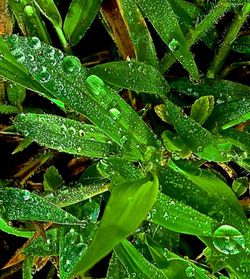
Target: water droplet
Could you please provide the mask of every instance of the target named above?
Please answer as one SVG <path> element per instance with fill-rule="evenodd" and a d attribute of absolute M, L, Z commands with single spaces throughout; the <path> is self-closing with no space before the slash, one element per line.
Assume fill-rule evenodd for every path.
<path fill-rule="evenodd" d="M 38 73 L 36 77 L 40 82 L 45 83 L 49 81 L 51 76 L 50 77 L 50 73 L 47 71 L 46 67 L 42 66 L 42 70 Z"/>
<path fill-rule="evenodd" d="M 106 93 L 106 86 L 104 82 L 98 77 L 94 75 L 90 75 L 86 80 L 86 85 L 87 83 L 88 88 L 91 92 L 92 93 L 96 95 L 105 95 Z"/>
<path fill-rule="evenodd" d="M 118 109 L 114 108 L 111 108 L 109 111 L 110 114 L 114 120 L 116 120 L 120 118 L 121 113 Z"/>
<path fill-rule="evenodd" d="M 120 140 L 121 145 L 122 144 L 125 144 L 127 140 L 127 137 L 126 136 L 122 136 Z"/>
<path fill-rule="evenodd" d="M 31 195 L 29 191 L 28 190 L 24 190 L 24 192 L 23 197 L 24 201 L 28 201 L 30 199 Z"/>
<path fill-rule="evenodd" d="M 79 136 L 83 137 L 85 134 L 84 130 L 79 130 Z"/>
<path fill-rule="evenodd" d="M 194 277 L 195 275 L 195 269 L 191 266 L 190 266 L 186 268 L 185 271 L 187 277 Z"/>
<path fill-rule="evenodd" d="M 221 252 L 225 254 L 229 254 L 232 255 L 237 254 L 241 252 L 241 250 L 245 248 L 245 239 L 243 235 L 235 228 L 231 226 L 227 225 L 223 225 L 218 228 L 215 231 L 213 235 L 213 244 L 216 249 Z"/>
<path fill-rule="evenodd" d="M 172 39 L 170 43 L 169 42 L 168 46 L 171 51 L 175 51 L 179 49 L 180 45 L 180 44 L 176 39 Z"/>
<path fill-rule="evenodd" d="M 35 60 L 34 56 L 30 54 L 28 54 L 27 57 L 28 60 L 32 62 Z"/>
<path fill-rule="evenodd" d="M 36 37 L 32 37 L 30 41 L 31 47 L 37 50 L 37 49 L 41 48 L 41 43 L 40 39 Z"/>
<path fill-rule="evenodd" d="M 80 60 L 76 57 L 72 56 L 67 56 L 63 59 L 62 64 L 63 69 L 66 73 L 70 73 L 68 74 L 75 72 L 73 73 L 78 73 L 81 69 L 81 64 Z"/>
<path fill-rule="evenodd" d="M 24 13 L 28 16 L 33 16 L 34 14 L 34 10 L 32 6 L 31 5 L 27 5 L 24 9 Z"/>
<path fill-rule="evenodd" d="M 76 129 L 75 128 L 71 126 L 69 129 L 69 130 L 74 136 L 76 133 Z"/>
<path fill-rule="evenodd" d="M 63 265 L 63 270 L 66 272 L 70 272 L 71 268 L 72 268 L 71 263 L 69 259 L 67 259 L 65 263 Z"/>

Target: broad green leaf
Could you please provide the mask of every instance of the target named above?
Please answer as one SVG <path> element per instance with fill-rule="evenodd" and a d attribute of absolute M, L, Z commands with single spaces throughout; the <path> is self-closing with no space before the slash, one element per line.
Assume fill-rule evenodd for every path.
<path fill-rule="evenodd" d="M 207 130 L 203 128 L 200 124 L 196 122 L 186 115 L 184 115 L 178 107 L 169 101 L 167 101 L 166 106 L 168 114 L 178 134 L 183 142 L 196 154 L 202 158 L 208 160 L 222 162 L 230 161 L 232 158 L 231 150 L 232 144 L 221 137 L 214 135 Z"/>
<path fill-rule="evenodd" d="M 212 96 L 203 96 L 196 100 L 192 106 L 191 109 L 190 117 L 197 122 L 202 125 L 210 115 L 212 112 L 214 108 L 214 97 Z"/>
<path fill-rule="evenodd" d="M 232 49 L 240 53 L 246 54 L 250 54 L 250 35 L 245 35 L 238 37 L 232 44 Z"/>
<path fill-rule="evenodd" d="M 146 23 L 141 14 L 140 11 L 134 1 L 135 0 L 121 0 L 117 2 L 120 7 L 121 13 L 125 21 L 129 35 L 133 44 L 136 57 L 137 61 L 143 62 L 154 67 L 158 69 L 159 64 L 154 44 Z"/>
<path fill-rule="evenodd" d="M 146 259 L 143 256 L 129 241 L 125 240 L 124 241 L 117 246 L 116 246 L 114 250 L 116 254 L 120 260 L 129 272 L 131 277 L 129 278 L 134 277 L 140 279 L 144 279 L 148 278 L 149 279 L 153 278 L 164 279 L 168 278 L 161 270 L 156 267 Z"/>
<path fill-rule="evenodd" d="M 40 236 L 31 241 L 28 246 L 24 248 L 23 253 L 29 256 L 49 256 L 49 255 L 53 256 L 57 256 L 59 253 L 58 245 L 59 237 L 59 230 L 58 228 L 54 228 L 45 232 L 46 238 L 46 240 L 44 239 Z"/>
<path fill-rule="evenodd" d="M 177 134 L 167 130 L 163 132 L 162 135 L 161 135 L 164 146 L 171 152 L 180 151 L 185 147 L 185 145 L 181 139 L 179 138 Z"/>
<path fill-rule="evenodd" d="M 50 166 L 46 171 L 44 175 L 44 182 L 43 180 L 44 190 L 47 191 L 52 191 L 58 188 L 63 184 L 63 180 L 62 177 L 58 171 L 55 167 L 56 166 Z"/>
<path fill-rule="evenodd" d="M 196 235 L 211 236 L 215 227 L 217 222 L 211 218 L 203 214 L 191 207 L 186 205 L 183 203 L 169 197 L 169 196 L 159 193 L 156 201 L 149 215 L 150 216 L 149 220 L 152 222 L 174 231 L 189 234 Z"/>
<path fill-rule="evenodd" d="M 72 0 L 64 22 L 63 29 L 65 34 L 69 41 L 73 46 L 77 44 L 81 39 L 84 35 L 87 30 L 96 16 L 100 7 L 102 0 Z"/>
<path fill-rule="evenodd" d="M 235 125 L 246 121 L 250 119 L 250 99 L 247 99 L 243 98 L 242 100 L 232 101 L 221 104 L 216 105 L 213 112 L 208 120 L 208 125 L 211 125 L 216 123 L 218 126 L 222 126 L 222 129 L 227 129 Z"/>
<path fill-rule="evenodd" d="M 71 213 L 78 211 L 77 216 L 79 219 L 83 219 L 87 221 L 87 225 L 83 228 L 79 227 L 72 227 L 70 228 L 67 226 L 62 227 L 61 230 L 59 242 L 59 270 L 61 279 L 71 278 L 69 275 L 81 257 L 86 251 L 89 244 L 96 230 L 96 225 L 97 219 L 99 215 L 100 207 L 98 203 L 92 202 L 87 202 L 80 208 L 75 206 L 71 206 Z"/>
<path fill-rule="evenodd" d="M 169 124 L 171 124 L 171 122 L 166 112 L 166 106 L 163 104 L 161 104 L 156 106 L 155 105 L 154 110 L 155 112 L 160 119 L 161 117 L 161 120 Z"/>
<path fill-rule="evenodd" d="M 68 186 L 67 188 L 63 188 L 55 191 L 46 195 L 45 194 L 45 199 L 56 206 L 63 207 L 78 203 L 85 200 L 89 199 L 95 196 L 104 192 L 108 191 L 108 183 L 105 181 L 101 183 L 93 183 L 89 185 L 83 185 L 80 183 L 73 186 Z"/>
<path fill-rule="evenodd" d="M 198 80 L 200 77 L 197 67 L 192 54 L 189 48 L 188 42 L 184 36 L 178 23 L 178 19 L 171 6 L 168 0 L 159 0 L 155 1 L 141 0 L 136 0 L 136 2 L 142 10 L 160 36 L 163 40 L 168 46 L 170 50 L 194 79 Z"/>
<path fill-rule="evenodd" d="M 32 256 L 27 256 L 22 265 L 22 278 L 25 279 L 31 279 L 33 278 L 32 269 L 34 262 L 34 257 Z"/>
<path fill-rule="evenodd" d="M 104 157 L 109 154 L 117 153 L 117 146 L 111 142 L 109 138 L 99 129 L 93 125 L 83 124 L 74 120 L 64 118 L 52 115 L 26 114 L 19 114 L 15 120 L 14 124 L 17 130 L 27 136 L 31 137 L 32 140 L 44 146 L 72 154 L 93 157 Z"/>
<path fill-rule="evenodd" d="M 197 84 L 192 83 L 188 78 L 178 78 L 180 79 L 173 80 L 170 84 L 171 89 L 186 95 L 198 98 L 202 96 L 213 95 L 215 98 L 215 102 L 220 103 L 225 102 L 233 100 L 241 100 L 244 98 L 250 98 L 250 87 L 243 84 L 227 80 L 210 79 L 206 78 L 201 83 Z"/>
<path fill-rule="evenodd" d="M 118 62 L 111 62 L 96 66 L 90 69 L 90 73 L 98 76 L 105 81 L 113 85 L 123 88 L 129 89 L 137 92 L 141 92 L 159 95 L 164 96 L 168 93 L 169 87 L 165 79 L 158 70 L 153 67 L 142 62 L 132 61 L 120 61 Z"/>
<path fill-rule="evenodd" d="M 20 106 L 21 106 L 25 99 L 26 95 L 26 89 L 20 85 L 9 82 L 7 84 L 7 89 L 6 87 L 8 100 L 9 101 L 11 105 Z"/>
<path fill-rule="evenodd" d="M 151 237 L 147 237 L 146 242 L 153 258 L 157 265 L 165 275 L 167 279 L 184 278 L 190 278 L 209 279 L 210 277 L 206 274 L 206 270 L 200 268 L 196 266 L 193 262 L 189 261 L 166 249 L 162 247 L 155 241 Z"/>
<path fill-rule="evenodd" d="M 70 56 L 64 57 L 63 53 L 45 44 L 43 44 L 38 40 L 20 37 L 18 38 L 9 37 L 5 39 L 11 47 L 13 52 L 22 51 L 25 55 L 22 64 L 30 71 L 31 75 L 49 91 L 53 95 L 74 110 L 83 114 L 106 133 L 112 139 L 126 150 L 126 156 L 130 156 L 130 160 L 141 158 L 142 160 L 145 145 L 156 145 L 156 140 L 152 132 L 131 107 L 113 90 L 105 84 L 102 80 L 95 76 L 89 76 L 84 84 L 87 72 L 81 65 L 79 60 L 75 57 Z M 28 55 L 32 55 L 33 60 L 27 59 Z M 44 52 L 43 58 L 39 53 Z M 135 124 L 138 130 L 133 129 Z M 46 68 L 44 63 L 46 60 Z"/>
<path fill-rule="evenodd" d="M 1 213 L 0 220 L 0 230 L 5 232 L 9 234 L 21 237 L 29 238 L 33 236 L 35 232 L 23 230 L 16 228 L 10 225 L 9 222 L 5 221 L 1 216 L 5 213 L 3 211 L 5 210 L 0 203 L 0 215 Z"/>
<path fill-rule="evenodd" d="M 46 17 L 52 22 L 54 26 L 58 26 L 62 27 L 62 19 L 60 14 L 53 0 L 34 0 L 34 1 L 44 15 Z"/>
<path fill-rule="evenodd" d="M 37 195 L 26 190 L 15 188 L 5 187 L 0 189 L 0 198 L 2 206 L 4 209 L 3 218 L 7 220 L 32 221 L 38 221 L 51 222 L 63 224 L 82 224 L 77 218 L 56 206 L 48 202 L 43 198 Z"/>
<path fill-rule="evenodd" d="M 158 181 L 157 177 L 154 177 L 154 181 L 148 181 L 148 179 L 141 179 L 135 182 L 127 182 L 114 187 L 107 205 L 99 227 L 93 240 L 88 249 L 87 253 L 83 255 L 83 256 L 71 275 L 85 272 L 106 255 L 118 244 L 134 231 L 138 227 L 154 204 L 158 191 Z"/>
<path fill-rule="evenodd" d="M 28 36 L 34 36 L 38 37 L 43 41 L 50 44 L 50 40 L 49 35 L 44 25 L 44 23 L 41 17 L 40 13 L 32 0 L 25 0 L 19 1 L 13 0 L 9 0 L 8 3 L 12 11 L 23 34 L 23 35 Z"/>

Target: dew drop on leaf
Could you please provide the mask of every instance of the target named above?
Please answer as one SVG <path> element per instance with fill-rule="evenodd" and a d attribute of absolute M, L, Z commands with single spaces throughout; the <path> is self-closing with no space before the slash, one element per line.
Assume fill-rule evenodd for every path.
<path fill-rule="evenodd" d="M 168 45 L 168 46 L 171 51 L 175 51 L 179 49 L 180 45 L 180 44 L 176 39 L 172 39 Z"/>
<path fill-rule="evenodd" d="M 243 235 L 235 228 L 231 226 L 227 225 L 223 225 L 216 229 L 216 230 L 213 235 L 213 244 L 216 249 L 221 252 L 225 254 L 235 255 L 241 252 L 241 250 L 245 248 L 245 239 Z"/>
<path fill-rule="evenodd" d="M 114 120 L 116 120 L 120 118 L 121 113 L 118 109 L 114 108 L 111 108 L 109 111 L 110 114 Z"/>
<path fill-rule="evenodd" d="M 73 73 L 78 73 L 81 69 L 81 63 L 79 59 L 73 56 L 67 56 L 63 59 L 62 64 L 63 69 L 66 73 L 70 73 L 68 74 L 75 72 Z"/>
<path fill-rule="evenodd" d="M 105 83 L 98 77 L 94 75 L 90 75 L 86 80 L 86 83 L 89 88 L 93 94 L 98 95 L 105 95 L 106 93 Z"/>
<path fill-rule="evenodd" d="M 40 48 L 41 48 L 41 43 L 40 39 L 36 37 L 32 37 L 30 41 L 31 47 L 37 50 Z"/>
<path fill-rule="evenodd" d="M 187 267 L 185 270 L 186 276 L 190 278 L 195 276 L 195 269 L 191 266 Z"/>
<path fill-rule="evenodd" d="M 23 196 L 24 201 L 26 201 L 30 199 L 31 195 L 29 191 L 25 190 Z"/>
<path fill-rule="evenodd" d="M 50 77 L 50 73 L 47 71 L 46 67 L 43 66 L 41 71 L 37 74 L 37 78 L 40 82 L 45 83 L 49 81 L 51 76 Z"/>

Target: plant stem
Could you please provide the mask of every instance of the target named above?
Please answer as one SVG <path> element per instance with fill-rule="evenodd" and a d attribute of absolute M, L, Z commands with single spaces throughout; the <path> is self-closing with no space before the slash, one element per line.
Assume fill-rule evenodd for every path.
<path fill-rule="evenodd" d="M 246 20 L 250 12 L 250 4 L 245 4 L 240 12 L 236 14 L 236 17 L 230 27 L 226 35 L 224 40 L 219 49 L 213 60 L 209 69 L 207 73 L 207 77 L 209 78 L 213 78 L 218 75 L 224 64 L 225 60 L 227 57 L 231 49 L 231 45 L 236 38 L 242 26 Z"/>
<path fill-rule="evenodd" d="M 65 52 L 66 53 L 68 54 L 72 54 L 72 51 L 70 45 L 67 41 L 63 32 L 62 28 L 59 26 L 55 26 L 55 29 L 58 35 L 60 41 Z"/>

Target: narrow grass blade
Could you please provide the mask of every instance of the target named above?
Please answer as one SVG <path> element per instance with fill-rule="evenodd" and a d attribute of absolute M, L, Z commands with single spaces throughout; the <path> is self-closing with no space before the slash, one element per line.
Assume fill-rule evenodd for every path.
<path fill-rule="evenodd" d="M 63 25 L 63 29 L 65 34 L 68 39 L 68 40 L 73 46 L 77 44 L 81 39 L 82 38 L 94 19 L 96 17 L 100 7 L 102 0 L 72 0 Z"/>

